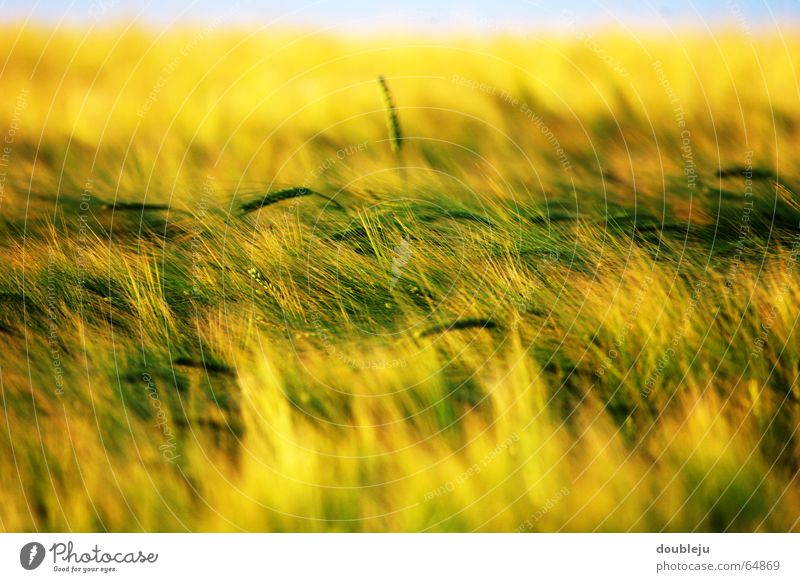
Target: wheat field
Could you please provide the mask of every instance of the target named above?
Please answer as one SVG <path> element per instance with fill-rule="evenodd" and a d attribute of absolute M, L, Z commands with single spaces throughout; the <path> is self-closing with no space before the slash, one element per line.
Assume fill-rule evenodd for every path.
<path fill-rule="evenodd" d="M 109 28 L 6 26 L 0 36 L 0 140 L 0 392 L 3 406 L 0 457 L 0 529 L 9 531 L 800 531 L 798 340 L 800 201 L 798 35 L 735 30 L 634 35 L 620 31 L 445 38 L 323 34 L 306 31 L 185 26 L 165 33 L 120 24 Z"/>

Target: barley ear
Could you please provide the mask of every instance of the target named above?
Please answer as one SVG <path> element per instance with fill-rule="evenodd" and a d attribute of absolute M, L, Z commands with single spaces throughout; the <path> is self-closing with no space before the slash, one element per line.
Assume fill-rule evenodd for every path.
<path fill-rule="evenodd" d="M 400 155 L 403 139 L 397 111 L 393 98 L 385 78 L 381 75 L 378 79 L 384 103 L 386 115 L 387 126 L 390 138 L 390 144 L 392 152 L 398 157 Z"/>

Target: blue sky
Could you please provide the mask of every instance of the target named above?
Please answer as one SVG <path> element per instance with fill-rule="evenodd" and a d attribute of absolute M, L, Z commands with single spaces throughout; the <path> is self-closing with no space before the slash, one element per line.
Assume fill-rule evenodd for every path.
<path fill-rule="evenodd" d="M 395 3 L 372 0 L 190 0 L 181 2 L 173 0 L 79 0 L 58 2 L 30 0 L 0 0 L 0 19 L 10 22 L 28 18 L 49 22 L 92 23 L 132 18 L 158 27 L 179 21 L 247 23 L 262 24 L 273 22 L 351 30 L 401 29 L 489 31 L 565 27 L 569 22 L 581 26 L 616 24 L 625 25 L 673 26 L 736 23 L 757 27 L 800 21 L 800 0 L 715 0 L 675 1 L 649 0 L 630 1 L 614 0 L 594 1 L 562 0 L 553 2 L 530 0 L 404 0 Z"/>

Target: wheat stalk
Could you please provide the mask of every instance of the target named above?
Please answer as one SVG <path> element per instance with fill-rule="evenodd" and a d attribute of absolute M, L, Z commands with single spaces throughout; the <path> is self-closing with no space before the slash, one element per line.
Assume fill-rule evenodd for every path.
<path fill-rule="evenodd" d="M 402 133 L 396 106 L 392 97 L 392 95 L 385 78 L 382 74 L 378 79 L 383 99 L 386 116 L 387 127 L 390 138 L 390 146 L 393 153 L 399 158 L 401 153 L 402 143 Z"/>
<path fill-rule="evenodd" d="M 320 197 L 327 200 L 334 206 L 343 210 L 343 207 L 337 202 L 331 198 L 305 187 L 292 187 L 269 193 L 259 199 L 248 202 L 241 205 L 241 210 L 242 214 L 246 214 L 267 206 L 289 199 L 312 195 Z"/>
<path fill-rule="evenodd" d="M 417 337 L 427 337 L 433 335 L 437 335 L 445 332 L 472 329 L 493 330 L 499 327 L 497 323 L 490 318 L 472 317 L 466 317 L 468 318 L 458 319 L 452 322 L 444 324 L 437 324 L 427 329 L 417 333 Z"/>

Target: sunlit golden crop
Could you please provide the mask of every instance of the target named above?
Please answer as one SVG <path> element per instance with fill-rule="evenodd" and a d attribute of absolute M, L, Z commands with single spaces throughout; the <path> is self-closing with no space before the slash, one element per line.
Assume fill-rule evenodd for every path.
<path fill-rule="evenodd" d="M 329 36 L 289 30 L 176 29 L 163 34 L 122 26 L 104 30 L 9 27 L 0 33 L 0 387 L 4 411 L 0 442 L 0 525 L 4 530 L 247 531 L 783 531 L 800 529 L 798 341 L 800 218 L 800 93 L 797 74 L 800 36 L 723 31 L 632 36 L 622 31 L 475 39 Z"/>

